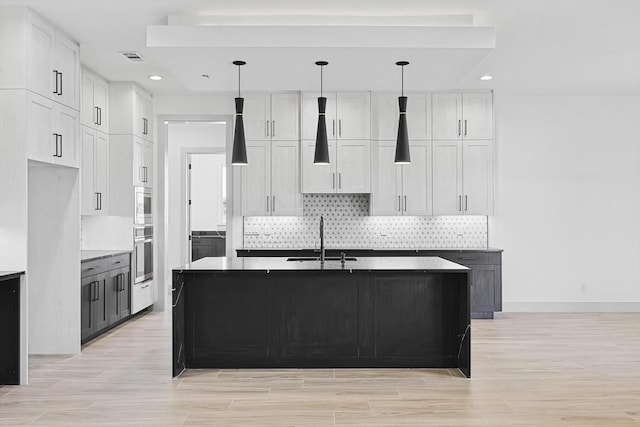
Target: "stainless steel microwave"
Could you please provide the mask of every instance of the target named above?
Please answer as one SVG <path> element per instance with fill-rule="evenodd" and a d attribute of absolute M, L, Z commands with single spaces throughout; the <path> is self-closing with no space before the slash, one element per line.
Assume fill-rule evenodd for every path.
<path fill-rule="evenodd" d="M 153 216 L 152 189 L 143 187 L 135 187 L 135 224 L 143 225 L 147 225 L 152 224 L 153 220 Z"/>

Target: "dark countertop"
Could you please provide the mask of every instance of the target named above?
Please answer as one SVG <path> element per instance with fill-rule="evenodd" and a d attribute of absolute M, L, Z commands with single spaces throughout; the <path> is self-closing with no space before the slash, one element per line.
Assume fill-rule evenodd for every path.
<path fill-rule="evenodd" d="M 11 279 L 17 277 L 18 277 L 26 272 L 22 271 L 0 271 L 0 281 L 10 280 Z"/>
<path fill-rule="evenodd" d="M 133 252 L 130 250 L 81 250 L 81 262 L 97 259 L 106 258 L 118 255 L 127 254 Z"/>
<path fill-rule="evenodd" d="M 258 257 L 244 258 L 222 257 L 209 257 L 198 260 L 175 269 L 174 271 L 206 272 L 211 271 L 327 271 L 347 270 L 352 271 L 396 271 L 400 270 L 415 271 L 424 271 L 460 272 L 471 271 L 467 267 L 436 257 L 408 257 L 363 257 L 355 261 L 347 261 L 343 267 L 340 261 L 326 261 L 323 267 L 319 261 L 287 261 L 285 257 Z"/>

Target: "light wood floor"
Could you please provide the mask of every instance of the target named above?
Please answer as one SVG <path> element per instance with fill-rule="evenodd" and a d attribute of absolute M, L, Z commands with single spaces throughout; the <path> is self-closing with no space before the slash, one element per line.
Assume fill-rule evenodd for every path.
<path fill-rule="evenodd" d="M 170 316 L 153 313 L 139 318 L 86 346 L 81 354 L 72 357 L 54 356 L 31 357 L 29 386 L 0 386 L 0 424 L 17 425 L 241 425 L 264 426 L 324 425 L 419 426 L 432 425 L 491 426 L 601 426 L 640 425 L 640 314 L 503 314 L 494 320 L 474 320 L 472 327 L 472 379 L 462 378 L 457 372 L 445 370 L 402 369 L 270 370 L 190 370 L 174 381 L 170 375 Z"/>

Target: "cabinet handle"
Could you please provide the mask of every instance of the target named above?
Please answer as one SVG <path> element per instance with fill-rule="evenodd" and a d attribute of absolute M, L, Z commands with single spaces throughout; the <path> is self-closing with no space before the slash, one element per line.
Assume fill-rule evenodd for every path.
<path fill-rule="evenodd" d="M 464 136 L 467 136 L 467 119 L 465 119 L 464 122 Z"/>
<path fill-rule="evenodd" d="M 59 157 L 62 158 L 63 156 L 63 135 L 61 134 L 59 135 L 60 143 L 60 150 Z"/>
<path fill-rule="evenodd" d="M 342 137 L 341 129 L 342 125 L 341 127 L 341 121 L 342 123 L 341 119 L 338 120 L 339 128 L 339 136 Z"/>
<path fill-rule="evenodd" d="M 405 194 L 404 199 L 404 210 L 406 213 L 407 209 L 407 197 Z"/>
<path fill-rule="evenodd" d="M 58 157 L 58 135 L 57 133 L 53 133 L 55 145 L 55 155 L 54 153 L 53 157 Z"/>
<path fill-rule="evenodd" d="M 145 166 L 144 169 L 145 179 L 145 183 L 148 183 L 148 167 Z"/>
<path fill-rule="evenodd" d="M 99 210 L 102 210 L 102 193 L 100 192 L 98 193 L 99 197 Z"/>
<path fill-rule="evenodd" d="M 458 211 L 462 211 L 462 197 L 463 196 L 459 195 L 458 203 L 458 207 L 457 209 Z"/>
<path fill-rule="evenodd" d="M 99 210 L 99 193 L 97 192 L 95 193 L 96 197 L 96 206 L 95 210 Z"/>
<path fill-rule="evenodd" d="M 272 212 L 275 212 L 276 202 L 276 196 L 274 196 L 276 195 L 272 196 Z"/>
<path fill-rule="evenodd" d="M 332 122 L 332 136 L 335 136 L 335 119 L 333 119 Z"/>
<path fill-rule="evenodd" d="M 398 195 L 398 210 L 400 213 L 401 209 L 401 197 L 402 196 Z"/>
<path fill-rule="evenodd" d="M 89 283 L 90 289 L 89 301 L 92 302 L 94 301 L 94 282 Z"/>
<path fill-rule="evenodd" d="M 58 72 L 60 73 L 58 74 L 60 78 L 59 90 L 58 95 L 60 95 L 60 97 L 63 93 L 63 74 L 62 72 Z"/>
<path fill-rule="evenodd" d="M 335 189 L 335 173 L 332 173 L 332 189 Z"/>
<path fill-rule="evenodd" d="M 269 212 L 269 198 L 270 200 L 269 196 L 266 196 L 266 211 Z"/>
<path fill-rule="evenodd" d="M 272 137 L 275 137 L 275 121 L 272 121 L 272 125 L 271 134 Z"/>
<path fill-rule="evenodd" d="M 266 120 L 265 123 L 265 135 L 268 136 L 269 136 L 269 120 Z"/>
<path fill-rule="evenodd" d="M 338 188 L 341 189 L 341 173 L 338 173 Z"/>
<path fill-rule="evenodd" d="M 101 107 L 98 107 L 98 125 L 102 125 L 101 112 L 102 111 Z"/>
<path fill-rule="evenodd" d="M 99 112 L 98 114 L 99 107 L 95 106 L 94 108 L 95 112 L 94 124 L 98 125 L 99 123 L 98 118 Z"/>
<path fill-rule="evenodd" d="M 58 72 L 57 70 L 53 70 L 53 72 L 55 76 L 55 91 L 54 89 L 53 94 L 58 94 Z"/>
<path fill-rule="evenodd" d="M 467 211 L 468 209 L 468 195 L 465 195 L 465 206 L 464 210 Z"/>
<path fill-rule="evenodd" d="M 461 120 L 458 120 L 458 131 L 457 135 L 460 136 L 461 134 Z"/>
<path fill-rule="evenodd" d="M 99 283 L 100 282 L 96 281 L 94 283 L 95 294 L 94 292 L 94 297 L 93 301 L 98 301 L 100 300 L 99 289 Z"/>

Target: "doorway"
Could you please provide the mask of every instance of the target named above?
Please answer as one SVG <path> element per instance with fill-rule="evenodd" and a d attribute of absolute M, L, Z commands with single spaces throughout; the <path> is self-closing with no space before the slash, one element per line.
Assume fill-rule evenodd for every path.
<path fill-rule="evenodd" d="M 227 198 L 227 170 L 225 153 L 188 153 L 187 158 L 187 232 L 189 260 L 194 261 L 206 257 L 226 256 L 226 248 Z"/>

